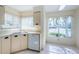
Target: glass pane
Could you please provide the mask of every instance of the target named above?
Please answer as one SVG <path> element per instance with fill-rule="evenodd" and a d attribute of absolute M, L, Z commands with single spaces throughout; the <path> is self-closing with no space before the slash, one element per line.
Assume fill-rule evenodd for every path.
<path fill-rule="evenodd" d="M 49 36 L 58 36 L 58 31 L 57 22 L 57 18 L 49 18 L 48 23 L 48 32 Z"/>
<path fill-rule="evenodd" d="M 25 29 L 33 27 L 33 17 L 26 17 L 22 18 L 22 29 Z"/>
<path fill-rule="evenodd" d="M 59 36 L 61 37 L 65 37 L 66 33 L 66 29 L 65 31 L 66 28 L 65 27 L 66 23 L 65 25 L 65 21 L 64 17 L 60 17 L 59 20 Z"/>
<path fill-rule="evenodd" d="M 5 16 L 5 24 L 1 26 L 4 28 L 11 29 L 15 28 L 19 28 L 20 27 L 20 23 L 19 16 L 14 15 L 6 13 Z"/>
<path fill-rule="evenodd" d="M 71 19 L 73 19 L 69 16 L 68 18 L 67 16 L 66 27 L 67 31 L 66 29 L 67 32 L 66 35 L 67 37 L 71 37 Z"/>
<path fill-rule="evenodd" d="M 19 17 L 15 15 L 9 14 L 6 13 L 5 16 L 5 24 L 2 26 L 5 28 L 19 28 L 20 26 L 20 22 Z"/>
<path fill-rule="evenodd" d="M 65 16 L 67 17 L 60 17 L 59 22 L 59 36 L 62 37 L 71 37 L 71 17 L 69 16 Z"/>
<path fill-rule="evenodd" d="M 11 15 L 7 14 L 5 14 L 5 25 L 11 25 L 13 20 L 12 19 L 13 17 Z"/>
<path fill-rule="evenodd" d="M 13 24 L 13 19 L 12 15 L 8 14 L 5 14 L 5 25 L 4 23 L 3 28 L 10 28 Z"/>
<path fill-rule="evenodd" d="M 13 27 L 16 28 L 20 28 L 20 20 L 18 16 L 13 16 Z"/>

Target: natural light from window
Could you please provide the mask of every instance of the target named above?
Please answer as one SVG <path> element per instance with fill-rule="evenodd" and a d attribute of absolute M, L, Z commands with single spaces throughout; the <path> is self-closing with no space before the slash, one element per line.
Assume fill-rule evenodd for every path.
<path fill-rule="evenodd" d="M 22 22 L 21 27 L 22 25 L 22 29 L 29 29 L 33 27 L 33 17 L 31 16 L 27 17 L 23 17 L 21 21 Z"/>
<path fill-rule="evenodd" d="M 57 37 L 71 37 L 71 21 L 72 17 L 70 16 L 65 16 L 61 17 L 52 17 L 48 19 L 48 36 L 51 36 L 54 37 L 52 36 Z"/>

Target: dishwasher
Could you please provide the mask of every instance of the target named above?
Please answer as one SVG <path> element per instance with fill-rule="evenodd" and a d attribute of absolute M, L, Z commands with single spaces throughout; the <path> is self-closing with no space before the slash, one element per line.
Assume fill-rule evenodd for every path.
<path fill-rule="evenodd" d="M 28 49 L 36 51 L 40 51 L 40 34 L 29 34 L 28 37 Z"/>

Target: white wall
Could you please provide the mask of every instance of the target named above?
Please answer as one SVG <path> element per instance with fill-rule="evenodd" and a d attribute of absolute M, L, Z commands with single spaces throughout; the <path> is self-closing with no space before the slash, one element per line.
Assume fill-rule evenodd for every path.
<path fill-rule="evenodd" d="M 79 49 L 79 10 L 78 8 L 75 12 L 74 16 L 75 18 L 75 26 L 76 24 L 75 29 L 76 33 L 75 31 L 76 35 L 75 33 L 76 39 L 75 38 L 76 41 L 76 45 Z"/>
<path fill-rule="evenodd" d="M 33 16 L 33 11 L 23 11 L 25 12 L 20 12 L 20 15 L 23 17 L 29 16 Z"/>
<path fill-rule="evenodd" d="M 20 16 L 20 12 L 19 12 L 16 10 L 7 6 L 5 6 L 5 13 L 7 13 L 15 15 Z"/>
<path fill-rule="evenodd" d="M 46 35 L 47 38 L 47 42 L 57 43 L 60 44 L 69 45 L 76 46 L 76 39 L 75 41 L 76 37 L 75 33 L 76 35 L 75 31 L 76 33 L 75 27 L 76 27 L 75 23 L 75 19 L 74 16 L 75 10 L 71 10 L 69 11 L 56 12 L 51 12 L 46 14 L 47 16 L 47 24 L 48 24 L 48 19 L 49 17 L 53 17 L 62 16 L 69 15 L 73 17 L 72 22 L 72 37 L 70 38 L 62 38 L 61 40 L 61 37 L 59 41 L 58 38 L 54 37 L 49 37 L 47 32 L 48 32 L 48 27 L 46 28 L 47 30 L 46 32 L 47 36 Z M 46 26 L 47 26 L 47 25 L 46 25 Z"/>

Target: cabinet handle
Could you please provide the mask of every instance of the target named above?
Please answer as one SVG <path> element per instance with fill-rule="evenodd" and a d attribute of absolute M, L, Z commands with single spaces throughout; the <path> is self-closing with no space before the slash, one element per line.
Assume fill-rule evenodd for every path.
<path fill-rule="evenodd" d="M 22 35 L 25 36 L 26 36 L 26 34 Z"/>
<path fill-rule="evenodd" d="M 5 39 L 8 39 L 8 37 L 5 37 Z"/>
<path fill-rule="evenodd" d="M 16 37 L 18 37 L 18 35 L 13 36 Z"/>

